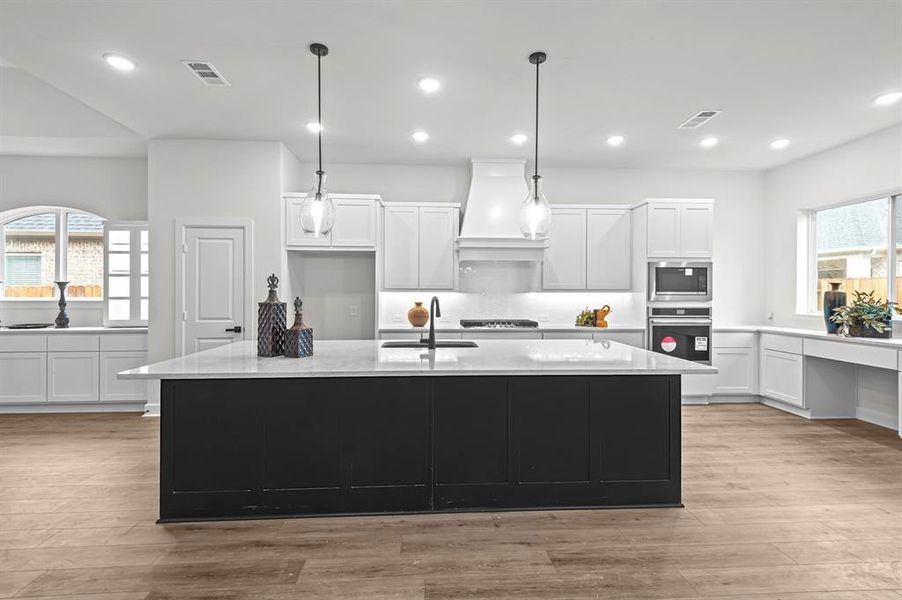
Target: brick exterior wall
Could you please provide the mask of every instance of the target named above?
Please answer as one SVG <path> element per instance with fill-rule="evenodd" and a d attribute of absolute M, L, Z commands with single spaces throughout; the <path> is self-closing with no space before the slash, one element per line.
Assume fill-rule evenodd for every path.
<path fill-rule="evenodd" d="M 67 256 L 67 269 L 70 287 L 81 286 L 98 286 L 102 291 L 103 281 L 103 255 L 104 249 L 102 237 L 81 237 L 71 236 L 69 240 Z M 7 235 L 5 249 L 6 253 L 17 253 L 40 254 L 42 258 L 42 281 L 51 287 L 50 294 L 43 290 L 38 296 L 55 296 L 55 243 L 54 238 L 43 236 L 15 236 Z M 72 296 L 84 296 L 103 297 L 96 289 L 92 292 L 73 293 Z M 20 295 L 14 293 L 13 287 L 23 287 L 7 285 L 7 296 Z"/>

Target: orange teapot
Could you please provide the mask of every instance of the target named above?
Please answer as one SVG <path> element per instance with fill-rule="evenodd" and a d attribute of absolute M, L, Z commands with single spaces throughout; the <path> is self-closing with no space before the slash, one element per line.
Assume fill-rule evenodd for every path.
<path fill-rule="evenodd" d="M 595 326 L 600 328 L 604 328 L 609 327 L 605 317 L 613 311 L 609 305 L 605 305 L 601 308 L 595 310 Z"/>

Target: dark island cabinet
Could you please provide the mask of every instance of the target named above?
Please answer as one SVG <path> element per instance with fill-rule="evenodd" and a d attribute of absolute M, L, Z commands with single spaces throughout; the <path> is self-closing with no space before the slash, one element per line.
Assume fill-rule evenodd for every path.
<path fill-rule="evenodd" d="M 241 517 L 593 506 L 672 506 L 680 504 L 680 409 L 679 376 L 645 375 L 605 376 L 521 376 L 166 380 L 162 381 L 161 444 L 161 521 Z"/>

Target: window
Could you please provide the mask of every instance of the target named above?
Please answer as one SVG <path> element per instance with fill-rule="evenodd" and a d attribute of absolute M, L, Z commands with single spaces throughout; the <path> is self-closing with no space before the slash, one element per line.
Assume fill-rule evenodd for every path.
<path fill-rule="evenodd" d="M 850 294 L 855 291 L 874 292 L 878 297 L 896 301 L 900 294 L 898 273 L 902 275 L 902 194 L 862 201 L 811 211 L 809 217 L 809 265 L 810 271 L 807 307 L 809 312 L 823 311 L 823 294 L 834 284 L 840 284 L 842 289 Z M 892 256 L 889 251 L 891 246 L 896 246 Z"/>
<path fill-rule="evenodd" d="M 127 326 L 146 325 L 148 320 L 149 304 L 149 237 L 147 224 L 143 222 L 106 223 L 104 248 L 106 265 L 107 289 L 104 312 L 104 323 L 108 326 Z"/>
<path fill-rule="evenodd" d="M 96 216 L 84 213 L 68 212 L 66 221 L 67 225 L 66 267 L 69 284 L 67 288 L 67 298 L 94 298 L 99 299 L 103 297 L 103 247 L 103 228 L 104 220 Z"/>
<path fill-rule="evenodd" d="M 56 295 L 57 265 L 58 233 L 56 212 L 39 212 L 16 217 L 1 223 L 3 232 L 3 265 L 4 297 L 9 298 L 40 298 L 51 299 Z"/>

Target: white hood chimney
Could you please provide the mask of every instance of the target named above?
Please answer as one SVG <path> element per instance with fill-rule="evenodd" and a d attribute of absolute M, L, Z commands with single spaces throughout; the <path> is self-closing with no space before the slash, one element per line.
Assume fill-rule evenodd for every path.
<path fill-rule="evenodd" d="M 471 182 L 457 246 L 459 259 L 463 261 L 542 261 L 548 244 L 547 240 L 527 240 L 520 231 L 520 211 L 528 192 L 525 176 L 525 161 L 509 159 L 471 159 Z"/>

